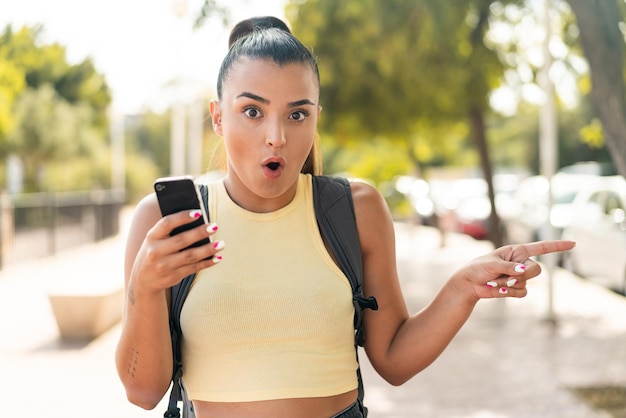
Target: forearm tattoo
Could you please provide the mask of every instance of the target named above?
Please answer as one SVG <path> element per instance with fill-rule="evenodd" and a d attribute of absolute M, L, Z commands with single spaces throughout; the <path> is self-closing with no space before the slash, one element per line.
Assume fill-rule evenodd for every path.
<path fill-rule="evenodd" d="M 134 290 L 132 286 L 130 286 L 128 290 L 128 298 L 129 302 L 133 305 L 135 305 L 136 299 L 135 300 Z"/>
<path fill-rule="evenodd" d="M 137 349 L 133 347 L 130 352 L 129 361 L 127 369 L 127 373 L 133 378 L 135 377 L 136 370 L 139 357 L 139 353 Z"/>

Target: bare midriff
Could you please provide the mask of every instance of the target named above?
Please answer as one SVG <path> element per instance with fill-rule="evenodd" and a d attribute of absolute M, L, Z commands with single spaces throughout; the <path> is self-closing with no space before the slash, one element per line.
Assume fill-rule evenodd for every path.
<path fill-rule="evenodd" d="M 344 410 L 354 403 L 357 397 L 357 389 L 349 392 L 338 395 L 328 397 L 283 399 L 247 402 L 221 402 L 193 401 L 196 418 L 290 418 L 296 417 L 303 418 L 330 418 Z"/>

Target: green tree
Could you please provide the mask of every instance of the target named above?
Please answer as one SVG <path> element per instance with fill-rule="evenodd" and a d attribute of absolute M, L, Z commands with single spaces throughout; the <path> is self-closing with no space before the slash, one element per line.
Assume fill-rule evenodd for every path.
<path fill-rule="evenodd" d="M 6 154 L 6 145 L 3 143 L 2 139 L 7 137 L 8 133 L 14 128 L 15 121 L 11 110 L 19 93 L 24 89 L 25 84 L 21 73 L 17 68 L 1 56 L 0 50 L 0 156 Z"/>
<path fill-rule="evenodd" d="M 591 97 L 597 114 L 602 124 L 602 131 L 614 163 L 618 171 L 622 176 L 626 177 L 626 113 L 626 91 L 624 83 L 624 35 L 622 31 L 624 23 L 624 3 L 613 0 L 567 0 L 575 15 L 580 33 L 579 40 L 590 67 L 592 86 Z"/>
<path fill-rule="evenodd" d="M 10 25 L 5 28 L 0 39 L 0 50 L 5 59 L 21 71 L 28 88 L 36 89 L 45 84 L 49 84 L 53 86 L 59 95 L 72 104 L 84 102 L 94 109 L 94 116 L 100 116 L 99 113 L 105 112 L 111 101 L 110 91 L 103 75 L 99 74 L 95 68 L 90 58 L 76 64 L 67 63 L 65 47 L 58 44 L 41 44 L 40 39 L 43 27 L 38 25 L 31 28 L 24 27 L 14 33 Z"/>
<path fill-rule="evenodd" d="M 321 129 L 334 137 L 340 147 L 354 138 L 362 138 L 362 142 L 379 141 L 381 136 L 406 144 L 405 149 L 418 172 L 421 166 L 436 161 L 449 161 L 448 156 L 465 152 L 463 141 L 454 141 L 456 149 L 444 148 L 438 143 L 457 132 L 463 132 L 466 139 L 473 139 L 489 189 L 490 200 L 495 208 L 485 116 L 489 112 L 488 93 L 498 85 L 503 69 L 496 52 L 484 45 L 484 36 L 488 27 L 491 1 L 439 2 L 407 0 L 344 2 L 328 0 L 292 1 L 287 8 L 287 15 L 296 33 L 306 45 L 310 45 L 318 57 L 322 79 L 322 103 L 326 110 L 321 123 Z M 434 133 L 441 134 L 446 126 L 452 127 L 448 135 L 434 137 Z M 502 241 L 495 226 L 493 240 L 497 245 Z M 492 225 L 498 225 L 497 213 L 492 209 Z M 466 129 L 452 130 L 460 124 L 467 125 Z M 420 148 L 426 152 L 416 153 Z"/>
<path fill-rule="evenodd" d="M 98 73 L 90 58 L 88 58 L 78 64 L 69 66 L 63 74 L 57 80 L 51 80 L 54 84 L 55 89 L 61 97 L 73 105 L 78 105 L 85 104 L 93 110 L 93 122 L 96 127 L 104 131 L 108 129 L 109 119 L 107 111 L 111 102 L 111 95 L 105 79 L 104 75 Z"/>
<path fill-rule="evenodd" d="M 408 132 L 413 132 L 415 121 L 421 118 L 440 118 L 442 114 L 453 118 L 460 113 L 454 104 L 458 99 L 453 92 L 463 75 L 448 66 L 457 47 L 449 48 L 450 36 L 440 36 L 447 27 L 459 22 L 457 8 L 443 9 L 440 2 L 393 0 L 384 2 L 373 0 L 354 2 L 318 1 L 291 2 L 287 9 L 287 14 L 296 34 L 306 45 L 310 45 L 318 58 L 322 79 L 322 103 L 327 111 L 321 121 L 321 129 L 332 133 L 341 141 L 346 136 L 354 137 L 364 135 L 363 141 L 381 134 L 405 138 Z M 451 90 L 449 94 L 440 94 L 442 85 Z"/>
<path fill-rule="evenodd" d="M 12 110 L 16 99 L 23 91 L 26 87 L 25 74 L 11 59 L 10 54 L 10 49 L 5 39 L 9 32 L 7 29 L 0 39 L 0 160 L 7 155 L 8 149 L 6 142 L 6 138 L 15 125 L 15 122 Z"/>
<path fill-rule="evenodd" d="M 95 170 L 92 176 L 80 176 L 76 186 L 83 187 L 86 178 L 92 179 L 88 187 L 108 187 L 108 179 L 98 167 L 103 155 L 108 155 L 108 117 L 107 110 L 111 100 L 110 92 L 103 75 L 98 73 L 89 58 L 75 65 L 67 62 L 65 48 L 57 44 L 46 45 L 39 42 L 42 26 L 24 27 L 14 32 L 9 24 L 0 36 L 0 100 L 0 162 L 10 153 L 16 154 L 24 163 L 26 175 L 26 191 L 38 191 L 63 182 L 45 182 L 46 169 L 62 161 L 64 170 L 70 170 L 71 165 L 84 166 L 90 166 Z"/>
<path fill-rule="evenodd" d="M 15 108 L 16 127 L 9 137 L 9 149 L 21 158 L 25 168 L 25 191 L 41 191 L 46 164 L 57 161 L 71 164 L 74 157 L 85 156 L 91 157 L 96 161 L 98 153 L 94 151 L 99 149 L 100 139 L 91 125 L 92 118 L 91 114 L 92 109 L 87 106 L 73 106 L 61 98 L 50 85 L 45 84 L 36 89 L 29 89 L 18 98 Z"/>
<path fill-rule="evenodd" d="M 552 29 L 551 51 L 552 69 L 552 79 L 556 87 L 555 96 L 558 114 L 558 166 L 562 167 L 580 161 L 590 160 L 608 162 L 611 158 L 605 145 L 601 127 L 593 111 L 590 94 L 591 86 L 583 52 L 581 48 L 579 32 L 575 17 L 566 1 L 555 1 L 550 3 L 550 25 Z M 517 96 L 519 103 L 514 116 L 506 118 L 498 118 L 498 130 L 491 135 L 499 139 L 511 137 L 520 126 L 527 138 L 525 151 L 514 145 L 518 158 L 526 158 L 525 164 L 534 172 L 538 172 L 539 153 L 537 136 L 538 102 L 525 103 L 523 91 L 530 89 L 539 90 L 539 76 L 544 61 L 538 58 L 543 53 L 544 41 L 541 37 L 535 41 L 528 41 L 528 34 L 532 29 L 543 31 L 545 27 L 544 2 L 522 2 L 504 6 L 496 3 L 490 8 L 500 40 L 491 42 L 505 65 L 506 86 L 509 92 Z M 506 133 L 506 126 L 512 127 L 514 132 Z M 511 148 L 512 142 L 506 147 Z"/>

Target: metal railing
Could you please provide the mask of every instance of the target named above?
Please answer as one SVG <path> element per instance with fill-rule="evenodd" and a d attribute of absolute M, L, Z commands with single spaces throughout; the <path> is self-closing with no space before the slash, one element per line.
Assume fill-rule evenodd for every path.
<path fill-rule="evenodd" d="M 104 190 L 69 192 L 24 194 L 12 196 L 0 195 L 0 268 L 14 262 L 38 258 L 54 254 L 60 250 L 103 239 L 119 233 L 119 215 L 125 201 L 125 191 L 121 189 Z"/>

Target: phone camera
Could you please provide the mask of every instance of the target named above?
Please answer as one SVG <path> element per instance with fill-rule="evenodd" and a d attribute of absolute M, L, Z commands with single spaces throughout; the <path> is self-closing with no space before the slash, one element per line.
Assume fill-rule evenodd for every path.
<path fill-rule="evenodd" d="M 165 185 L 159 184 L 157 184 L 156 187 L 156 191 L 160 192 L 164 190 L 165 189 Z"/>

